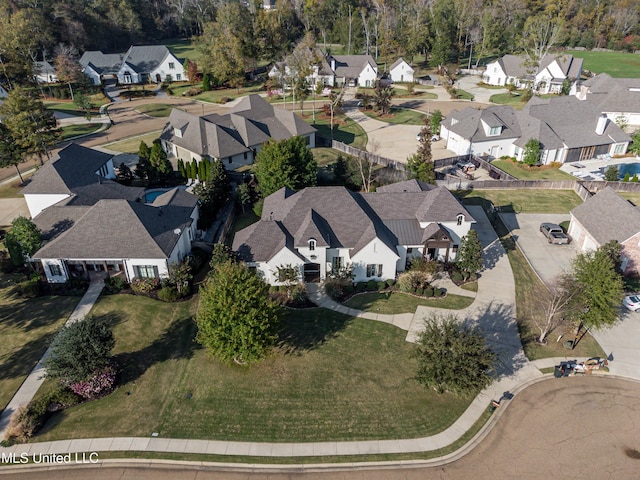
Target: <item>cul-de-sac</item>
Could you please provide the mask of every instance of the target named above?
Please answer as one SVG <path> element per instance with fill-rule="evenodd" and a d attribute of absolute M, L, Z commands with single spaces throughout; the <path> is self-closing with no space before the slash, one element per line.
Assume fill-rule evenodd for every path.
<path fill-rule="evenodd" d="M 517 478 L 636 478 L 640 467 L 640 215 L 640 2 L 636 0 L 569 1 L 359 0 L 42 0 L 0 0 L 0 479 L 294 479 L 307 480 Z"/>

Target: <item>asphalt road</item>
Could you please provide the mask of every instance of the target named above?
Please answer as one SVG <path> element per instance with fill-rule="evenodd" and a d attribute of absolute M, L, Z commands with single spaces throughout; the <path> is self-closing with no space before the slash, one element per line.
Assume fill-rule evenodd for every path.
<path fill-rule="evenodd" d="M 62 470 L 32 471 L 21 474 L 12 473 L 7 477 L 17 480 L 77 480 L 89 478 L 96 480 L 128 479 L 143 480 L 363 480 L 500 479 L 508 478 L 529 479 L 589 478 L 636 479 L 640 470 L 640 410 L 637 399 L 640 395 L 640 383 L 604 377 L 581 376 L 548 380 L 533 385 L 517 395 L 505 405 L 503 415 L 484 440 L 466 456 L 456 462 L 442 466 L 402 468 L 393 467 L 364 470 L 347 469 L 333 472 L 278 472 L 268 471 L 238 472 L 165 467 L 155 468 L 74 468 Z"/>

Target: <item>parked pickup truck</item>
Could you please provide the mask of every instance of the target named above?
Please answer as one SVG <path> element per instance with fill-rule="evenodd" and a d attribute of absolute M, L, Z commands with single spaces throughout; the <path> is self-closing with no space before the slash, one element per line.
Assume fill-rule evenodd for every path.
<path fill-rule="evenodd" d="M 559 225 L 551 223 L 542 223 L 540 226 L 540 231 L 546 236 L 549 243 L 554 244 L 569 244 L 569 237 L 565 234 L 563 230 Z"/>

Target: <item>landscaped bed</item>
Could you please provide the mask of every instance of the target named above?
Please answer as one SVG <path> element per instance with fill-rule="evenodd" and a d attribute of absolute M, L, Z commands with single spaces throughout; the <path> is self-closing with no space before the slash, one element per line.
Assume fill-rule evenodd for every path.
<path fill-rule="evenodd" d="M 434 298 L 422 298 L 404 293 L 400 292 L 368 292 L 366 293 L 356 294 L 344 303 L 348 307 L 369 312 L 385 314 L 415 313 L 417 306 L 424 306 L 449 309 L 458 310 L 468 307 L 473 303 L 474 298 L 470 297 L 448 294 L 444 297 Z"/>
<path fill-rule="evenodd" d="M 192 318 L 195 302 L 168 304 L 141 297 L 114 295 L 100 298 L 94 309 L 94 315 L 112 315 L 116 342 L 114 353 L 122 369 L 120 386 L 106 398 L 76 406 L 54 415 L 34 441 L 112 436 L 149 436 L 155 432 L 166 438 L 198 438 L 245 441 L 325 441 L 423 437 L 442 431 L 454 422 L 468 406 L 471 399 L 438 394 L 427 390 L 415 380 L 416 362 L 411 356 L 413 346 L 405 341 L 406 332 L 387 324 L 352 318 L 324 309 L 286 310 L 279 348 L 272 356 L 250 368 L 222 364 L 208 356 L 194 341 L 196 328 Z"/>

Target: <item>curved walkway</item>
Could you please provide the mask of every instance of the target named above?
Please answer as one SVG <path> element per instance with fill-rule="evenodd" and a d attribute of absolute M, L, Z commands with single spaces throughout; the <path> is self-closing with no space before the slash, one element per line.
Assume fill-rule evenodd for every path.
<path fill-rule="evenodd" d="M 244 442 L 132 437 L 65 440 L 19 445 L 4 449 L 0 449 L 0 453 L 67 453 L 101 451 L 132 451 L 190 453 L 268 457 L 302 457 L 405 453 L 432 451 L 445 447 L 456 441 L 469 430 L 486 410 L 492 399 L 510 398 L 510 393 L 543 376 L 535 366 L 527 362 L 521 349 L 514 318 L 515 288 L 509 262 L 505 252 L 481 207 L 469 207 L 470 212 L 477 221 L 476 227 L 485 252 L 485 269 L 479 281 L 478 293 L 472 306 L 458 312 L 459 319 L 479 325 L 500 357 L 499 378 L 477 396 L 465 412 L 447 429 L 433 436 L 413 439 L 304 443 L 284 443 Z M 334 310 L 364 318 L 391 323 L 407 331 L 407 341 L 415 341 L 416 335 L 422 328 L 424 316 L 433 313 L 447 314 L 452 311 L 438 308 L 418 307 L 416 314 L 384 315 L 359 312 L 329 301 L 316 290 L 315 300 Z M 464 448 L 468 448 L 479 438 L 479 434 Z"/>

